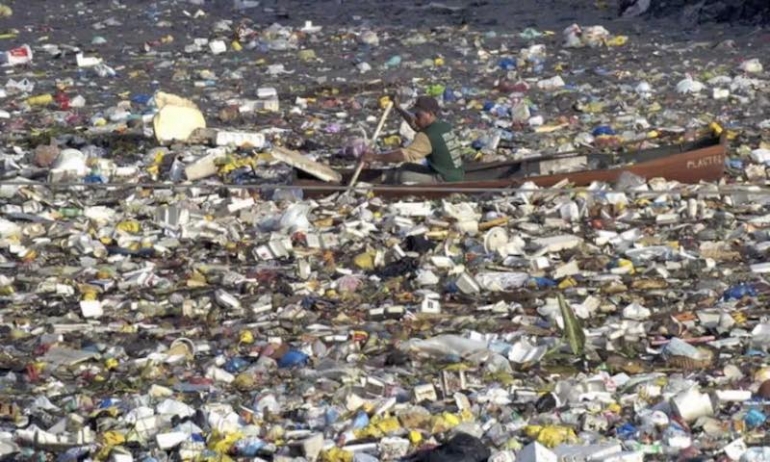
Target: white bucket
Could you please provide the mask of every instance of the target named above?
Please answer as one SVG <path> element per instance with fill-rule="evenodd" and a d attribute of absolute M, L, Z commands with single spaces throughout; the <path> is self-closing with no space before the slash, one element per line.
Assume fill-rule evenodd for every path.
<path fill-rule="evenodd" d="M 715 402 L 709 394 L 704 394 L 695 388 L 691 388 L 675 395 L 671 400 L 671 406 L 674 413 L 680 417 L 686 422 L 691 422 L 696 420 L 701 417 L 712 416 L 715 414 Z"/>

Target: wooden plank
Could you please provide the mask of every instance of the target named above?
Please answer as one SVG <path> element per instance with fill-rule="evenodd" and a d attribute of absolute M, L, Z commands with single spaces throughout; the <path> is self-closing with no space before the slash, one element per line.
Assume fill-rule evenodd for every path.
<path fill-rule="evenodd" d="M 340 183 L 342 179 L 342 175 L 325 165 L 310 159 L 297 152 L 281 147 L 274 147 L 271 152 L 273 158 L 305 172 L 327 183 Z"/>

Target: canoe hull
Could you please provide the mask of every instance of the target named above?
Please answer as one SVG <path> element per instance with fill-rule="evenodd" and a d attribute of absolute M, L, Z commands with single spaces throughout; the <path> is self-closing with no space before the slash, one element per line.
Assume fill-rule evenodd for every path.
<path fill-rule="evenodd" d="M 391 185 L 375 192 L 378 196 L 388 198 L 416 197 L 423 198 L 439 198 L 454 194 L 479 194 L 486 190 L 514 188 L 526 182 L 531 182 L 541 187 L 550 187 L 566 179 L 576 186 L 586 186 L 594 182 L 616 182 L 625 171 L 646 179 L 661 177 L 671 181 L 676 181 L 687 184 L 697 183 L 701 181 L 716 181 L 723 176 L 726 151 L 724 141 L 712 145 L 685 152 L 671 154 L 658 158 L 612 168 L 545 175 L 459 182 L 441 184 Z M 316 197 L 328 195 L 329 191 L 312 190 L 314 186 L 329 185 L 318 180 L 306 179 L 297 179 L 291 185 L 303 189 L 305 197 Z M 376 177 L 380 170 L 365 170 L 362 176 L 362 181 Z M 343 172 L 343 185 L 350 176 L 348 172 Z"/>

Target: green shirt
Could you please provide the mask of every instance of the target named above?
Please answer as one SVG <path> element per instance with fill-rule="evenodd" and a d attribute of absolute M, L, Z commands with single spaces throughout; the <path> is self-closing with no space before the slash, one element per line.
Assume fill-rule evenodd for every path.
<path fill-rule="evenodd" d="M 430 141 L 432 150 L 426 157 L 427 162 L 431 168 L 440 174 L 444 181 L 451 182 L 463 181 L 464 177 L 464 171 L 462 157 L 462 151 L 460 143 L 453 131 L 451 125 L 443 121 L 436 121 L 421 131 L 426 134 Z"/>

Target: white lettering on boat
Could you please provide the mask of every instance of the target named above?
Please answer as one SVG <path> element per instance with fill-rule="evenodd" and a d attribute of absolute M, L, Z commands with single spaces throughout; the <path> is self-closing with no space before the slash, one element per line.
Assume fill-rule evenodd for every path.
<path fill-rule="evenodd" d="M 716 165 L 724 163 L 722 155 L 712 155 L 695 160 L 691 160 L 687 162 L 686 167 L 688 170 L 693 169 L 699 169 Z"/>

